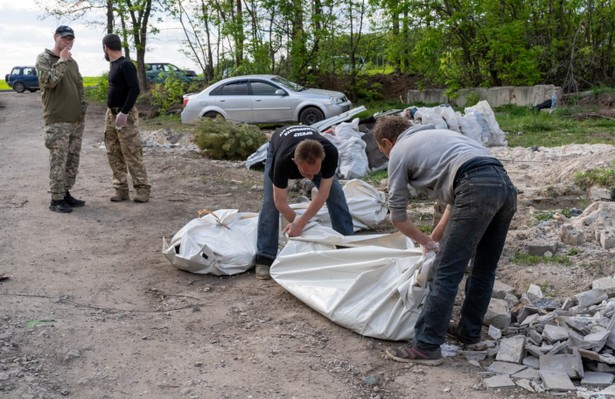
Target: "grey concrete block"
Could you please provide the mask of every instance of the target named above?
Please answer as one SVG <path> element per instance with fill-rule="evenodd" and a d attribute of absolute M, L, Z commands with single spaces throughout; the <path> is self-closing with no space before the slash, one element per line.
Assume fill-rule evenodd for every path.
<path fill-rule="evenodd" d="M 580 355 L 584 358 L 609 365 L 615 365 L 615 356 L 606 353 L 600 354 L 592 351 L 579 348 L 578 351 Z"/>
<path fill-rule="evenodd" d="M 599 241 L 602 248 L 606 250 L 610 249 L 615 248 L 615 236 L 612 232 L 604 231 L 600 233 L 600 237 Z"/>
<path fill-rule="evenodd" d="M 499 348 L 498 352 L 496 356 L 496 360 L 501 361 L 516 363 L 520 364 L 525 354 L 526 337 L 521 335 L 512 337 L 501 339 Z"/>
<path fill-rule="evenodd" d="M 502 330 L 492 325 L 490 325 L 488 331 L 488 336 L 497 341 L 498 340 L 502 337 Z"/>
<path fill-rule="evenodd" d="M 547 371 L 541 371 L 541 377 L 544 383 L 547 390 L 552 391 L 563 391 L 574 390 L 575 387 L 570 378 L 567 374 L 563 372 Z"/>
<path fill-rule="evenodd" d="M 507 375 L 500 374 L 484 379 L 483 381 L 484 385 L 488 388 L 496 389 L 501 388 L 506 388 L 515 387 L 516 385 L 511 378 Z"/>
<path fill-rule="evenodd" d="M 546 340 L 551 343 L 560 341 L 567 340 L 569 336 L 567 328 L 559 326 L 553 325 L 545 325 L 543 330 L 542 337 Z"/>
<path fill-rule="evenodd" d="M 539 359 L 539 357 L 532 355 L 528 356 L 527 356 L 523 359 L 522 364 L 532 368 L 537 370 L 540 366 Z"/>
<path fill-rule="evenodd" d="M 582 378 L 584 374 L 583 362 L 579 351 L 573 350 L 573 354 L 544 355 L 540 357 L 540 371 L 559 372 L 565 373 L 571 378 Z"/>
<path fill-rule="evenodd" d="M 584 243 L 585 239 L 584 232 L 581 230 L 575 229 L 571 224 L 567 224 L 562 227 L 560 233 L 560 240 L 565 244 L 574 246 L 578 246 Z"/>
<path fill-rule="evenodd" d="M 593 289 L 576 294 L 575 297 L 578 301 L 578 305 L 582 307 L 586 307 L 600 303 L 608 298 L 607 294 L 603 290 L 597 289 Z"/>
<path fill-rule="evenodd" d="M 542 299 L 543 298 L 543 294 L 541 289 L 538 285 L 534 284 L 530 284 L 530 285 L 527 291 L 527 296 L 533 304 L 536 300 Z"/>
<path fill-rule="evenodd" d="M 610 373 L 600 372 L 595 372 L 587 371 L 582 379 L 581 384 L 601 387 L 605 387 L 609 386 L 613 383 L 615 379 L 615 375 Z"/>
<path fill-rule="evenodd" d="M 496 373 L 497 374 L 502 374 L 511 375 L 517 373 L 522 370 L 526 369 L 528 367 L 518 364 L 511 363 L 507 362 L 495 361 L 487 367 L 487 371 Z"/>
<path fill-rule="evenodd" d="M 552 254 L 556 253 L 557 248 L 559 243 L 555 242 L 534 242 L 528 244 L 527 249 L 529 255 L 538 256 L 544 256 L 548 251 Z"/>
<path fill-rule="evenodd" d="M 510 376 L 514 379 L 518 379 L 518 378 L 530 380 L 533 380 L 537 378 L 540 378 L 540 374 L 539 370 L 531 368 L 527 368 L 527 369 L 521 371 Z"/>
<path fill-rule="evenodd" d="M 515 291 L 513 287 L 500 281 L 501 280 L 495 280 L 492 295 L 493 298 L 501 299 L 505 299 L 507 295 L 511 295 L 515 296 Z"/>
<path fill-rule="evenodd" d="M 615 295 L 615 279 L 611 277 L 603 277 L 592 282 L 592 289 L 600 289 L 602 290 L 610 297 Z"/>
<path fill-rule="evenodd" d="M 530 392 L 534 393 L 536 392 L 533 387 L 530 380 L 524 379 L 520 379 L 515 381 L 515 384 L 520 387 Z"/>
<path fill-rule="evenodd" d="M 602 330 L 604 331 L 599 331 L 589 334 L 584 337 L 586 345 L 581 346 L 586 349 L 592 350 L 597 352 L 601 351 L 605 344 L 611 332 L 606 330 Z"/>
<path fill-rule="evenodd" d="M 488 325 L 492 325 L 498 328 L 503 329 L 507 328 L 511 323 L 511 315 L 506 301 L 501 299 L 492 298 L 489 305 L 487 312 L 484 319 L 484 324 Z"/>

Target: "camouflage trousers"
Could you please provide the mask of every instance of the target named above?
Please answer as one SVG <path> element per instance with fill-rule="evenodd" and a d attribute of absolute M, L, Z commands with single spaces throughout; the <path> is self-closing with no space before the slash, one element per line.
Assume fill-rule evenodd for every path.
<path fill-rule="evenodd" d="M 120 129 L 115 128 L 115 121 L 116 117 L 109 108 L 106 114 L 104 138 L 109 164 L 111 168 L 113 177 L 113 187 L 117 190 L 128 190 L 128 172 L 132 179 L 133 187 L 140 192 L 144 192 L 149 194 L 151 187 L 148 183 L 147 173 L 143 161 L 142 143 L 138 127 L 139 121 L 137 108 L 133 107 L 128 116 L 127 125 Z"/>
<path fill-rule="evenodd" d="M 78 171 L 84 126 L 83 119 L 82 121 L 70 123 L 55 123 L 44 126 L 45 140 L 45 146 L 50 150 L 50 171 L 49 175 L 50 181 L 49 190 L 52 200 L 62 200 L 67 192 L 74 186 Z"/>

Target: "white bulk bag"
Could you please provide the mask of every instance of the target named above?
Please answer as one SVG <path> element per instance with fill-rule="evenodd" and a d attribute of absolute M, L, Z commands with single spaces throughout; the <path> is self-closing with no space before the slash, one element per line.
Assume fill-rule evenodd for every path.
<path fill-rule="evenodd" d="M 180 269 L 197 274 L 232 275 L 248 271 L 253 265 L 253 261 L 256 251 L 256 243 L 258 214 L 241 212 L 235 209 L 222 209 L 193 220 L 188 223 L 173 236 L 169 245 L 163 237 L 163 252 L 165 256 L 172 264 Z"/>
<path fill-rule="evenodd" d="M 290 239 L 273 264 L 270 271 L 275 281 L 306 304 L 332 321 L 365 336 L 389 340 L 408 340 L 414 337 L 414 327 L 427 292 L 426 281 L 433 258 L 433 253 L 423 258 L 420 248 L 409 248 L 409 240 L 400 240 L 400 234 L 367 236 L 362 243 L 362 236 L 345 237 L 325 232 L 326 227 L 319 226 L 316 231 L 307 230 L 302 237 Z M 389 246 L 373 245 L 374 242 L 386 243 L 389 238 Z M 344 245 L 347 238 L 349 247 L 339 249 L 335 247 Z M 310 240 L 310 234 L 314 234 L 314 240 Z"/>
<path fill-rule="evenodd" d="M 353 219 L 354 231 L 373 228 L 383 221 L 388 213 L 388 205 L 384 192 L 377 190 L 367 182 L 358 179 L 354 179 L 347 182 L 343 187 L 348 206 Z"/>

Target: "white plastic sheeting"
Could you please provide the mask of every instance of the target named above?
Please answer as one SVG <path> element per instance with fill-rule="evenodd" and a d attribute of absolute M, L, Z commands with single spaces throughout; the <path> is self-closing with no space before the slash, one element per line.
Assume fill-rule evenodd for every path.
<path fill-rule="evenodd" d="M 248 271 L 253 265 L 253 260 L 256 250 L 256 242 L 258 214 L 241 212 L 235 209 L 222 209 L 193 220 L 188 223 L 174 235 L 168 244 L 163 237 L 163 254 L 172 264 L 182 270 L 199 274 L 232 275 Z"/>
<path fill-rule="evenodd" d="M 271 274 L 275 281 L 309 306 L 334 322 L 365 336 L 389 340 L 408 340 L 414 337 L 414 327 L 427 292 L 427 279 L 433 258 L 433 253 L 423 258 L 420 248 L 414 248 L 412 243 L 399 234 L 344 237 L 322 226 L 316 226 L 297 238 L 291 238 L 271 267 Z"/>

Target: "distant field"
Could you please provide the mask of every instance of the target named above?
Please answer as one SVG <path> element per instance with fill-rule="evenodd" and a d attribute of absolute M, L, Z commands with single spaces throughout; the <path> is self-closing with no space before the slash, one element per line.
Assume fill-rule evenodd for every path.
<path fill-rule="evenodd" d="M 101 77 L 84 77 L 84 85 L 85 87 L 96 86 Z M 0 81 L 0 90 L 10 90 L 11 88 L 9 87 L 4 79 L 3 79 L 1 80 Z"/>

